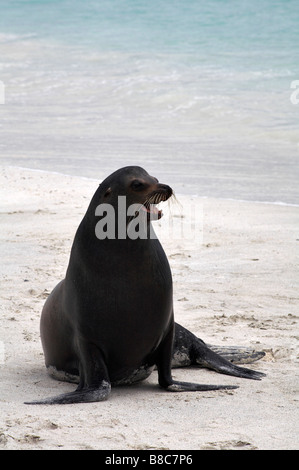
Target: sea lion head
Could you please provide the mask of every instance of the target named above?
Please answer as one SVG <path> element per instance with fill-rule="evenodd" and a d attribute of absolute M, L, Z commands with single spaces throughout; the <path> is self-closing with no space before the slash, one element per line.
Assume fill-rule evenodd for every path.
<path fill-rule="evenodd" d="M 100 185 L 98 203 L 104 203 L 113 205 L 116 208 L 120 196 L 125 196 L 126 200 L 126 209 L 130 206 L 139 205 L 141 210 L 146 212 L 150 220 L 156 220 L 162 218 L 162 211 L 156 207 L 157 204 L 170 198 L 173 194 L 172 188 L 168 185 L 159 183 L 158 179 L 152 176 L 142 168 L 138 166 L 128 166 L 118 170 L 105 179 Z"/>

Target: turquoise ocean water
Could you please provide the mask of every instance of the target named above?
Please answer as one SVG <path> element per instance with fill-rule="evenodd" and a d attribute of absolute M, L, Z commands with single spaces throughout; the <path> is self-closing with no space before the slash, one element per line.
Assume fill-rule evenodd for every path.
<path fill-rule="evenodd" d="M 176 192 L 237 199 L 299 204 L 299 0 L 187 0 L 102 0 L 0 0 L 0 83 L 5 95 L 0 106 L 0 157 L 2 163 L 84 176 L 101 179 L 119 167 L 130 164 L 140 165 L 166 183 L 172 185 Z"/>

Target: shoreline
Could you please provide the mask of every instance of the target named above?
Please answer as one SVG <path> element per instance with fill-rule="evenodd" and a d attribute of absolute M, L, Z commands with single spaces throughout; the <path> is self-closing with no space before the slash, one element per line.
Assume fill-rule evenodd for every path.
<path fill-rule="evenodd" d="M 238 390 L 228 391 L 172 394 L 159 389 L 155 372 L 145 381 L 135 386 L 114 388 L 108 402 L 59 406 L 27 406 L 24 401 L 74 390 L 74 385 L 56 381 L 47 376 L 39 335 L 39 320 L 42 307 L 49 293 L 64 276 L 74 235 L 99 181 L 83 177 L 8 166 L 0 167 L 1 193 L 1 271 L 0 372 L 0 449 L 104 449 L 108 450 L 175 449 L 298 449 L 298 269 L 297 260 L 299 244 L 298 233 L 299 211 L 295 206 L 179 196 L 183 209 L 190 199 L 203 213 L 203 237 L 200 244 L 195 246 L 192 240 L 169 239 L 162 241 L 173 272 L 175 319 L 209 344 L 248 346 L 266 350 L 266 357 L 248 367 L 268 374 L 262 381 L 252 381 L 218 374 L 204 369 L 190 368 L 173 370 L 173 375 L 181 380 L 205 383 L 220 383 L 239 386 Z M 173 212 L 174 220 L 180 220 L 175 206 Z"/>
<path fill-rule="evenodd" d="M 215 197 L 211 198 L 210 196 L 205 196 L 196 194 L 178 193 L 177 196 L 187 197 L 187 196 L 196 198 L 205 199 L 217 199 L 225 201 L 233 201 L 243 203 L 265 204 L 272 205 L 286 206 L 295 207 L 299 207 L 299 204 L 292 203 L 288 203 L 283 201 L 268 201 L 250 200 L 238 199 L 227 197 Z M 98 179 L 85 176 L 75 175 L 53 171 L 46 170 L 34 168 L 24 167 L 16 165 L 0 165 L 0 169 L 2 167 L 11 168 L 15 168 L 21 170 L 46 173 L 60 176 L 71 177 L 79 178 L 84 180 L 95 181 L 101 183 L 102 180 L 98 180 Z"/>

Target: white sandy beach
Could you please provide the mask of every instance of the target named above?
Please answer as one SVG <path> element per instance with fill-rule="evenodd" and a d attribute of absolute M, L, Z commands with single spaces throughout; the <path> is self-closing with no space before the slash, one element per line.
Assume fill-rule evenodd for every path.
<path fill-rule="evenodd" d="M 189 240 L 169 239 L 163 242 L 173 271 L 175 314 L 176 320 L 207 342 L 213 344 L 250 346 L 267 351 L 266 357 L 250 366 L 268 375 L 261 381 L 253 381 L 217 374 L 208 370 L 192 368 L 173 370 L 173 376 L 195 382 L 233 384 L 240 385 L 237 390 L 173 394 L 158 388 L 155 371 L 148 380 L 135 386 L 114 388 L 108 402 L 59 406 L 27 406 L 23 401 L 55 395 L 74 389 L 74 385 L 55 381 L 47 376 L 39 336 L 39 318 L 44 301 L 52 289 L 65 275 L 71 246 L 76 229 L 98 184 L 94 180 L 10 167 L 1 167 L 1 180 L 1 241 L 0 394 L 0 449 L 184 449 L 297 449 L 299 444 L 298 379 L 298 298 L 299 207 L 212 199 L 192 198 L 192 204 L 203 210 L 203 243 L 195 243 Z M 188 206 L 190 198 L 177 196 L 183 208 Z M 174 220 L 179 221 L 178 207 L 174 205 Z"/>

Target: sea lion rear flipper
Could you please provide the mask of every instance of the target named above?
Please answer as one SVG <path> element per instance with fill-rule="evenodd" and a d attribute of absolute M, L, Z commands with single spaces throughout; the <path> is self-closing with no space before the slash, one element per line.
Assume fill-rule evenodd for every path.
<path fill-rule="evenodd" d="M 161 387 L 168 391 L 174 392 L 195 391 L 207 391 L 218 390 L 235 389 L 239 386 L 225 385 L 221 385 L 199 384 L 195 383 L 183 382 L 173 380 L 171 373 L 171 355 L 173 339 L 173 329 L 171 328 L 166 336 L 160 345 L 157 357 L 157 364 L 159 384 Z"/>
<path fill-rule="evenodd" d="M 233 358 L 233 362 L 240 362 L 240 360 L 247 358 L 247 362 L 252 362 L 264 356 L 264 353 L 255 351 L 250 352 L 248 349 L 242 350 L 242 348 L 228 348 L 226 358 L 214 351 L 217 347 L 212 346 L 211 348 L 189 331 L 176 323 L 175 326 L 175 335 L 173 357 L 173 363 L 172 367 L 179 367 L 180 357 L 184 357 L 185 365 L 188 358 L 190 364 L 196 365 L 214 370 L 217 372 L 238 377 L 259 380 L 266 374 L 236 365 L 229 361 Z M 217 349 L 225 352 L 224 348 Z"/>
<path fill-rule="evenodd" d="M 219 355 L 223 358 L 233 363 L 238 364 L 246 364 L 255 362 L 265 356 L 265 351 L 258 350 L 251 348 L 239 346 L 221 346 L 206 344 L 207 347 Z"/>

